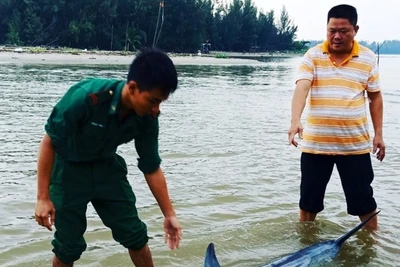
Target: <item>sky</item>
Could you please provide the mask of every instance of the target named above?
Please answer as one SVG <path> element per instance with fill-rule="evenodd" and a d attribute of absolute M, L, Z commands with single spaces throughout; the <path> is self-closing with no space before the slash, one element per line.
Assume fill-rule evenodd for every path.
<path fill-rule="evenodd" d="M 349 0 L 345 1 L 331 0 L 328 1 L 324 0 L 253 0 L 253 3 L 257 6 L 259 10 L 267 11 L 274 10 L 276 18 L 279 18 L 280 13 L 284 4 L 288 13 L 294 24 L 298 26 L 297 40 L 320 40 L 325 39 L 326 31 L 327 14 L 330 8 L 339 4 L 349 4 L 354 6 L 358 12 L 358 24 L 360 28 L 356 38 L 358 40 L 383 42 L 385 40 L 400 40 L 400 22 L 395 19 L 400 17 L 400 0 Z"/>

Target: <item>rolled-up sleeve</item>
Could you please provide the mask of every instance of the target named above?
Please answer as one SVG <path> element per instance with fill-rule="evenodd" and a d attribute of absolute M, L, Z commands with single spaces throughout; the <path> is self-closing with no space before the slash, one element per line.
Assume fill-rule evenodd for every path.
<path fill-rule="evenodd" d="M 83 118 L 87 112 L 88 109 L 86 99 L 86 94 L 84 90 L 81 90 L 77 87 L 72 87 L 60 100 L 55 106 L 52 111 L 45 125 L 45 130 L 51 139 L 54 146 L 56 152 L 61 152 L 68 142 L 68 138 L 74 135 L 78 131 L 78 127 L 79 123 Z"/>
<path fill-rule="evenodd" d="M 157 170 L 161 163 L 161 159 L 159 155 L 158 146 L 159 125 L 158 118 L 154 119 L 149 117 L 143 124 L 140 135 L 135 139 L 135 147 L 139 157 L 138 160 L 138 168 L 144 173 L 151 173 Z"/>

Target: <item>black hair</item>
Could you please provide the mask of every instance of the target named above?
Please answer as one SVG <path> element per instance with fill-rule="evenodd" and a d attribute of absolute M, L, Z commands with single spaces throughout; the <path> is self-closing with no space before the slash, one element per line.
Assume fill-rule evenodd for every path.
<path fill-rule="evenodd" d="M 165 93 L 169 95 L 177 89 L 178 82 L 176 69 L 172 61 L 167 54 L 156 48 L 150 47 L 145 47 L 139 51 L 129 68 L 129 72 L 127 77 L 127 81 L 134 81 L 137 83 L 139 90 L 144 91 L 155 89 L 161 89 Z"/>
<path fill-rule="evenodd" d="M 327 23 L 329 23 L 330 18 L 341 18 L 348 19 L 351 25 L 355 26 L 356 28 L 357 24 L 358 17 L 356 8 L 350 5 L 343 4 L 332 7 L 329 11 L 327 19 Z"/>

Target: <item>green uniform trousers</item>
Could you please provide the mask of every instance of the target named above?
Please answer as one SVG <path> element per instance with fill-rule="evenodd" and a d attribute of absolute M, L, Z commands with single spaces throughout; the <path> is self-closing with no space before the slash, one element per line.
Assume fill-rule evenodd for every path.
<path fill-rule="evenodd" d="M 55 219 L 55 225 L 56 231 L 52 242 L 53 251 L 59 260 L 67 264 L 78 260 L 87 247 L 83 236 L 87 228 L 86 214 L 87 206 L 90 201 L 105 225 L 110 228 L 114 239 L 125 247 L 134 250 L 140 249 L 148 242 L 147 227 L 138 217 L 137 210 L 135 205 L 136 199 L 131 187 L 127 179 L 127 167 L 124 159 L 117 154 L 112 158 L 93 163 L 81 162 L 67 162 L 57 155 L 54 163 L 50 187 L 50 196 L 56 210 Z"/>

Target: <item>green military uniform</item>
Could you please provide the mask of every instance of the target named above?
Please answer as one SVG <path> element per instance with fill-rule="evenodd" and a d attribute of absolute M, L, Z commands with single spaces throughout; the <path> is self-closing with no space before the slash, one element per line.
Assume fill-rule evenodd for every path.
<path fill-rule="evenodd" d="M 111 228 L 114 239 L 126 247 L 134 250 L 143 247 L 148 241 L 147 230 L 146 226 L 138 217 L 135 205 L 136 199 L 131 187 L 127 179 L 127 167 L 123 158 L 116 154 L 117 147 L 134 139 L 136 150 L 139 156 L 138 167 L 143 173 L 151 173 L 159 167 L 161 160 L 158 153 L 158 119 L 150 116 L 140 117 L 135 114 L 121 122 L 119 113 L 122 89 L 125 83 L 124 81 L 105 79 L 87 79 L 71 87 L 54 108 L 44 128 L 51 139 L 55 149 L 56 155 L 53 167 L 50 189 L 50 196 L 56 210 L 55 225 L 56 231 L 52 243 L 54 247 L 53 251 L 62 262 L 69 263 L 77 260 L 86 248 L 86 244 L 83 235 L 86 229 L 86 212 L 87 204 L 91 202 L 104 224 Z"/>

